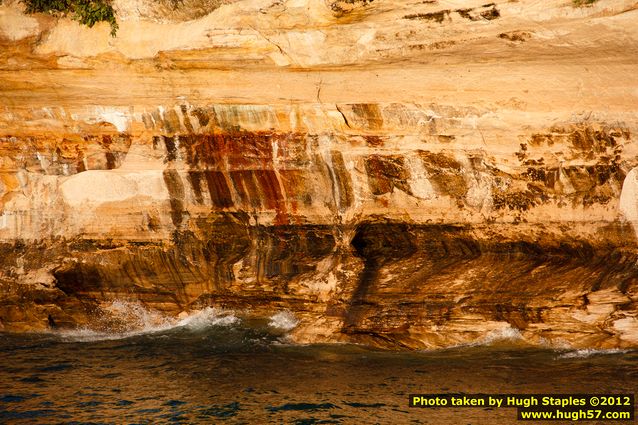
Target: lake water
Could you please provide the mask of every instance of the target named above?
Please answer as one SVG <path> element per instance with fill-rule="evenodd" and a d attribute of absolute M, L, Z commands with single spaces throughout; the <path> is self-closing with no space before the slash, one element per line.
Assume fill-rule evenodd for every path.
<path fill-rule="evenodd" d="M 509 339 L 495 340 L 490 344 L 420 352 L 389 352 L 351 345 L 295 345 L 287 342 L 283 324 L 256 320 L 241 320 L 231 314 L 210 313 L 204 317 L 134 331 L 103 333 L 86 330 L 36 335 L 0 335 L 0 423 L 33 424 L 215 423 L 372 424 L 516 424 L 516 409 L 459 408 L 418 409 L 408 408 L 408 394 L 419 393 L 635 393 L 638 386 L 638 351 L 581 351 L 531 348 Z"/>

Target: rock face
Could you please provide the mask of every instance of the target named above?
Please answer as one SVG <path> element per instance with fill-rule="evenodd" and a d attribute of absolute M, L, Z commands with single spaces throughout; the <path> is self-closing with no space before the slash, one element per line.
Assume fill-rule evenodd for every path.
<path fill-rule="evenodd" d="M 476 2 L 411 2 L 387 0 L 192 1 L 174 9 L 141 1 L 114 3 L 121 23 L 117 38 L 110 38 L 108 25 L 85 28 L 72 21 L 45 16 L 24 16 L 18 3 L 5 2 L 0 11 L 0 327 L 8 331 L 44 330 L 50 327 L 94 326 L 104 320 L 102 306 L 112 300 L 136 301 L 171 315 L 212 305 L 263 316 L 288 309 L 300 320 L 291 337 L 303 342 L 350 341 L 396 348 L 443 347 L 515 334 L 528 342 L 581 347 L 638 347 L 638 142 L 638 2 L 603 0 L 582 9 L 560 1 Z"/>

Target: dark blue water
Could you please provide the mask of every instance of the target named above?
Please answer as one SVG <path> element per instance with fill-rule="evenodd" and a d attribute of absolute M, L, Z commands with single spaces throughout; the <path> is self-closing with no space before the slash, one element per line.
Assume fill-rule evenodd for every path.
<path fill-rule="evenodd" d="M 212 423 L 375 424 L 515 424 L 516 412 L 512 409 L 493 410 L 478 408 L 422 410 L 408 408 L 408 394 L 456 392 L 479 393 L 581 393 L 588 392 L 635 393 L 638 386 L 638 352 L 598 353 L 536 349 L 505 342 L 490 345 L 424 352 L 384 352 L 353 345 L 292 345 L 282 342 L 282 335 L 265 326 L 236 322 L 231 324 L 176 328 L 118 339 L 96 340 L 90 336 L 32 335 L 0 335 L 0 423 L 17 424 L 171 424 Z"/>

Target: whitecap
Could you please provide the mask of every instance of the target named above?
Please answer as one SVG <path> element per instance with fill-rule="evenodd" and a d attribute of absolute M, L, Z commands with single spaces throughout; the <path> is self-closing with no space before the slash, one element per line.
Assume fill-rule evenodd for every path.
<path fill-rule="evenodd" d="M 505 327 L 491 331 L 483 338 L 482 344 L 489 344 L 500 341 L 518 341 L 523 339 L 523 338 L 519 330 L 513 327 L 509 326 Z"/>
<path fill-rule="evenodd" d="M 631 350 L 623 349 L 611 348 L 613 349 L 581 349 L 573 350 L 563 353 L 557 357 L 561 359 L 578 358 L 585 358 L 600 355 L 623 354 L 628 352 Z"/>
<path fill-rule="evenodd" d="M 193 330 L 201 330 L 213 326 L 229 326 L 237 323 L 240 319 L 231 312 L 226 310 L 219 309 L 212 307 L 207 307 L 201 310 L 197 310 L 192 312 L 180 320 L 176 325 L 176 327 L 184 327 Z"/>
<path fill-rule="evenodd" d="M 269 326 L 273 328 L 285 331 L 289 331 L 295 328 L 299 324 L 299 320 L 296 318 L 292 312 L 285 310 L 277 313 L 271 316 L 270 319 Z"/>
<path fill-rule="evenodd" d="M 174 317 L 146 307 L 140 303 L 120 300 L 115 300 L 101 306 L 101 319 L 106 319 L 107 323 L 118 323 L 111 329 L 105 329 L 97 323 L 72 330 L 62 330 L 57 333 L 66 340 L 85 342 L 93 341 L 122 339 L 140 335 L 159 333 L 181 328 L 196 331 L 215 326 L 232 326 L 241 320 L 230 311 L 209 307 L 199 310 L 195 310 L 179 317 Z"/>

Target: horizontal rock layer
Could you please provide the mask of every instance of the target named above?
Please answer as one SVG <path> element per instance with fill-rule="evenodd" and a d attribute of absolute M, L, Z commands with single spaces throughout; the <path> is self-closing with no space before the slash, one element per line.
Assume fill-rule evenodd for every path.
<path fill-rule="evenodd" d="M 52 327 L 111 326 L 103 306 L 114 300 L 138 301 L 150 308 L 174 315 L 213 304 L 259 316 L 290 309 L 301 321 L 291 335 L 299 342 L 349 341 L 408 348 L 448 346 L 515 334 L 530 342 L 587 347 L 632 347 L 638 345 L 637 296 L 638 149 L 636 25 L 636 4 L 608 0 L 589 8 L 522 2 L 459 7 L 435 3 L 376 2 L 210 2 L 210 14 L 184 23 L 184 9 L 158 23 L 118 5 L 122 20 L 118 37 L 110 40 L 105 28 L 85 29 L 63 19 L 23 16 L 15 5 L 0 6 L 0 42 L 12 52 L 0 69 L 0 327 L 7 331 L 44 330 Z M 202 15 L 203 2 L 191 18 Z"/>

